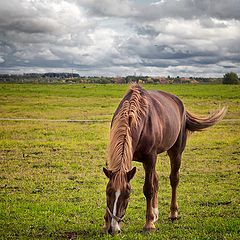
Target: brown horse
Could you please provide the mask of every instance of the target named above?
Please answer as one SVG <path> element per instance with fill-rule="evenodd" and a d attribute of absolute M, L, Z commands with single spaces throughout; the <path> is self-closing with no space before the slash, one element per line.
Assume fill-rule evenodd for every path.
<path fill-rule="evenodd" d="M 186 144 L 187 136 L 187 131 L 199 131 L 215 124 L 223 118 L 226 112 L 225 108 L 205 118 L 195 116 L 187 111 L 179 98 L 171 94 L 161 91 L 147 91 L 143 89 L 138 85 L 132 85 L 129 90 L 120 103 L 113 117 L 110 132 L 110 140 L 107 165 L 109 169 L 103 168 L 104 173 L 109 179 L 106 189 L 107 205 L 105 216 L 105 222 L 104 231 L 112 234 L 120 232 L 120 226 L 128 204 L 131 189 L 130 182 L 136 171 L 136 167 L 132 168 L 132 161 L 142 162 L 145 170 L 145 181 L 143 189 L 147 204 L 146 215 L 146 221 L 144 227 L 144 231 L 149 231 L 155 228 L 154 224 L 158 218 L 158 198 L 157 194 L 158 188 L 158 180 L 155 168 L 157 158 L 157 154 L 167 151 L 170 158 L 171 165 L 170 182 L 172 189 L 172 195 L 170 209 L 170 219 L 174 220 L 178 218 L 178 206 L 176 196 L 176 191 L 179 180 L 179 170 L 181 162 L 181 156 Z"/>

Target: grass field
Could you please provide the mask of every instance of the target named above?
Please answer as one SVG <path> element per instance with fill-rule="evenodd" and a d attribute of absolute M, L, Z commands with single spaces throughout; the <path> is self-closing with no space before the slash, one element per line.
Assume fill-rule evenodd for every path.
<path fill-rule="evenodd" d="M 138 168 L 137 173 L 132 182 L 133 190 L 121 234 L 114 237 L 102 234 L 103 218 L 105 207 L 105 188 L 107 180 L 102 172 L 102 168 L 105 164 L 110 122 L 88 123 L 71 122 L 27 121 L 0 121 L 0 194 L 0 239 L 137 239 L 240 239 L 239 181 L 240 147 L 240 86 L 208 85 L 147 85 L 146 89 L 159 89 L 176 94 L 182 99 L 188 109 L 194 113 L 204 115 L 223 106 L 228 106 L 228 112 L 225 121 L 201 133 L 195 133 L 190 136 L 183 158 L 178 196 L 181 219 L 173 223 L 168 220 L 170 197 L 169 170 L 169 161 L 166 154 L 159 155 L 157 170 L 159 177 L 159 220 L 156 226 L 157 230 L 153 233 L 147 234 L 142 232 L 145 216 L 145 199 L 142 192 L 144 172 L 140 163 L 132 163 Z M 129 86 L 123 85 L 62 85 L 0 84 L 0 118 L 66 119 L 88 119 L 110 120 L 113 112 Z"/>

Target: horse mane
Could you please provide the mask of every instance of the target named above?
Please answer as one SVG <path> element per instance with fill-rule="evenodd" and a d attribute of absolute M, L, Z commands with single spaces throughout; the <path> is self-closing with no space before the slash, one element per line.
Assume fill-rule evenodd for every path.
<path fill-rule="evenodd" d="M 120 176 L 118 179 L 120 178 L 118 185 L 121 185 L 121 179 L 123 180 L 124 173 L 132 169 L 133 148 L 132 147 L 132 130 L 138 127 L 142 118 L 147 115 L 147 108 L 148 104 L 146 92 L 138 85 L 131 85 L 129 90 L 127 94 L 131 94 L 130 98 L 124 101 L 119 111 L 116 115 L 113 120 L 112 125 L 110 132 L 110 143 L 108 151 L 108 169 Z"/>

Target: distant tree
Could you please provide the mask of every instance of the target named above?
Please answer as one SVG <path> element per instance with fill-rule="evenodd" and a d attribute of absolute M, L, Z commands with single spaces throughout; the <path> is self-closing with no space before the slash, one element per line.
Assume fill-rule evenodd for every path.
<path fill-rule="evenodd" d="M 150 84 L 154 83 L 153 79 L 150 77 L 149 77 L 146 79 L 148 84 L 149 82 Z"/>
<path fill-rule="evenodd" d="M 237 74 L 233 72 L 228 72 L 230 73 L 226 73 L 223 77 L 223 84 L 239 84 L 240 82 Z"/>

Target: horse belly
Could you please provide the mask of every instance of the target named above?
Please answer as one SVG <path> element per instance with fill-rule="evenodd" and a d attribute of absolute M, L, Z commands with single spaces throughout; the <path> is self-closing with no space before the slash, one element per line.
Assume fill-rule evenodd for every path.
<path fill-rule="evenodd" d="M 159 135 L 157 139 L 156 138 L 157 146 L 157 153 L 161 153 L 166 151 L 170 149 L 175 143 L 177 140 L 180 133 L 181 126 L 180 122 L 175 122 L 167 121 L 169 122 L 165 123 L 165 127 L 161 129 L 160 137 Z"/>
<path fill-rule="evenodd" d="M 175 143 L 178 137 L 178 135 L 174 135 L 176 136 L 165 136 L 163 140 L 162 141 L 158 143 L 157 150 L 157 152 L 158 154 L 169 150 Z"/>

